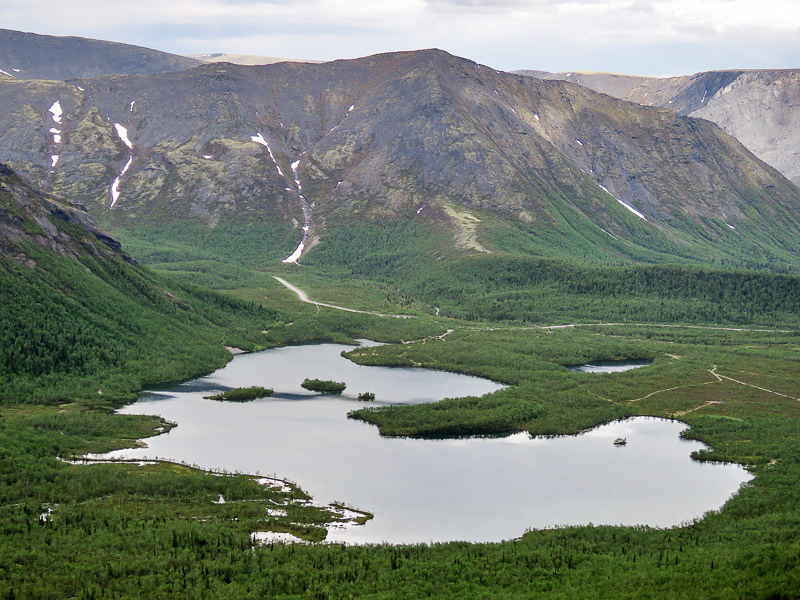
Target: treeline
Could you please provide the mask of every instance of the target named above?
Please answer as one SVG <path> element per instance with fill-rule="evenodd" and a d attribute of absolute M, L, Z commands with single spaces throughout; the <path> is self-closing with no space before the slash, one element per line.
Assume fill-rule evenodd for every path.
<path fill-rule="evenodd" d="M 555 323 L 622 320 L 627 321 L 739 324 L 756 323 L 800 323 L 800 276 L 761 270 L 727 269 L 708 265 L 723 263 L 722 257 L 709 254 L 706 265 L 698 265 L 698 259 L 675 253 L 644 258 L 638 264 L 623 254 L 605 255 L 588 246 L 584 254 L 558 251 L 559 245 L 576 243 L 574 239 L 558 236 L 538 241 L 547 243 L 535 253 L 525 255 L 526 244 L 503 244 L 514 252 L 466 253 L 455 245 L 451 235 L 434 223 L 399 222 L 382 224 L 373 222 L 330 230 L 321 245 L 303 260 L 338 272 L 343 276 L 365 277 L 390 283 L 412 300 L 439 307 L 442 315 L 465 319 Z M 687 264 L 665 264 L 664 260 L 685 260 Z M 531 230 L 523 239 L 538 235 Z"/>
<path fill-rule="evenodd" d="M 727 271 L 681 265 L 657 265 L 617 267 L 589 267 L 557 261 L 489 256 L 459 260 L 410 285 L 416 294 L 447 307 L 448 315 L 473 319 L 565 322 L 569 320 L 642 320 L 652 322 L 717 323 L 797 323 L 800 319 L 800 277 L 760 272 Z"/>
<path fill-rule="evenodd" d="M 37 262 L 34 269 L 4 258 L 0 261 L 0 402 L 30 401 L 47 402 L 102 392 L 108 397 L 128 396 L 145 384 L 179 379 L 211 370 L 225 363 L 231 357 L 224 345 L 253 349 L 264 347 L 266 339 L 261 332 L 278 319 L 276 311 L 258 305 L 224 296 L 187 284 L 178 283 L 118 259 L 85 257 L 82 263 L 68 256 L 56 256 L 35 248 L 26 251 Z"/>

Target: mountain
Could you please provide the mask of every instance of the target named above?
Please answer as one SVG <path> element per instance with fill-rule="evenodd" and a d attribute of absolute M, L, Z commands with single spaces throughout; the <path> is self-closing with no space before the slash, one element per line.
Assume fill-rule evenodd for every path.
<path fill-rule="evenodd" d="M 231 356 L 223 344 L 256 349 L 263 336 L 259 334 L 273 319 L 275 313 L 172 281 L 139 266 L 121 251 L 119 243 L 99 229 L 82 207 L 34 189 L 7 166 L 0 164 L 0 403 L 25 401 L 52 402 L 70 398 L 104 398 L 106 402 L 128 398 L 144 384 L 174 380 L 205 372 L 225 363 Z"/>
<path fill-rule="evenodd" d="M 100 230 L 84 208 L 61 199 L 39 193 L 22 180 L 6 165 L 0 163 L 0 254 L 3 258 L 31 268 L 37 266 L 28 249 L 36 248 L 54 254 L 76 258 L 87 253 L 104 259 L 115 258 L 134 264 L 133 260 L 121 251 L 120 243 Z"/>
<path fill-rule="evenodd" d="M 549 73 L 538 71 L 520 71 L 520 73 L 540 78 L 570 81 L 600 92 L 640 104 L 667 107 L 683 115 L 703 118 L 718 124 L 728 133 L 735 137 L 760 158 L 777 169 L 794 183 L 800 183 L 800 163 L 797 149 L 800 144 L 800 69 L 786 70 L 737 70 L 704 72 L 689 76 L 666 78 L 655 78 L 603 73 Z"/>
<path fill-rule="evenodd" d="M 0 75 L 20 79 L 68 80 L 78 77 L 96 77 L 113 74 L 148 74 L 186 69 L 202 63 L 198 60 L 132 45 L 77 37 L 60 37 L 0 29 Z"/>
<path fill-rule="evenodd" d="M 639 106 L 562 81 L 547 81 L 498 71 L 435 49 L 313 64 L 285 63 L 262 66 L 210 64 L 179 72 L 77 79 L 69 83 L 11 80 L 0 81 L 0 157 L 44 188 L 84 203 L 101 222 L 130 232 L 177 223 L 213 228 L 236 222 L 276 228 L 263 246 L 273 259 L 302 242 L 301 252 L 318 245 L 321 253 L 333 231 L 366 223 L 406 223 L 438 233 L 441 243 L 430 252 L 439 256 L 446 248 L 469 252 L 505 251 L 597 261 L 728 261 L 732 264 L 792 269 L 800 263 L 795 242 L 800 232 L 800 191 L 717 126 L 661 108 Z"/>

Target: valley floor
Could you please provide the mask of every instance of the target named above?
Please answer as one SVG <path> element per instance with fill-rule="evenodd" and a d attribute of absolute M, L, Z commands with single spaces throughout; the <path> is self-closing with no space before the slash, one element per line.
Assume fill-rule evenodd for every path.
<path fill-rule="evenodd" d="M 286 317 L 265 331 L 272 344 L 365 338 L 388 342 L 382 346 L 348 353 L 359 364 L 422 366 L 474 374 L 509 383 L 509 387 L 486 397 L 448 400 L 437 404 L 359 411 L 354 415 L 375 424 L 387 435 L 456 435 L 527 431 L 536 436 L 575 433 L 597 424 L 633 415 L 679 418 L 691 425 L 687 435 L 711 445 L 694 458 L 745 463 L 756 477 L 720 511 L 683 526 L 663 530 L 640 527 L 574 527 L 528 532 L 521 539 L 504 543 L 358 547 L 337 545 L 253 544 L 251 533 L 271 528 L 276 533 L 319 539 L 326 516 L 306 505 L 300 489 L 281 495 L 242 477 L 218 477 L 178 465 L 69 465 L 57 459 L 131 444 L 166 425 L 155 419 L 122 417 L 97 404 L 63 402 L 60 406 L 5 406 L 0 409 L 2 477 L 0 481 L 0 598 L 309 598 L 465 598 L 796 598 L 800 583 L 800 444 L 800 350 L 798 331 L 790 327 L 602 323 L 549 326 L 468 321 L 436 316 L 430 307 L 393 303 L 368 285 L 326 286 L 305 275 L 304 283 L 291 284 L 289 274 L 280 282 L 235 291 L 236 296 L 279 308 Z M 649 359 L 652 367 L 606 376 L 569 372 L 563 365 L 618 359 Z M 265 505 L 286 504 L 287 517 L 265 522 Z M 303 289 L 327 302 L 307 302 Z M 385 318 L 406 311 L 415 319 Z M 349 297 L 359 308 L 347 312 Z"/>

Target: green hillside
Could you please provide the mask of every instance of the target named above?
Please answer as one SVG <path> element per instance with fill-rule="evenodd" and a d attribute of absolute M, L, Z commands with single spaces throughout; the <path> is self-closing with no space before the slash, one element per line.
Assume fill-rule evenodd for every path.
<path fill-rule="evenodd" d="M 275 311 L 228 298 L 188 284 L 177 283 L 140 266 L 120 251 L 118 243 L 96 228 L 86 214 L 66 201 L 40 195 L 4 166 L 0 172 L 0 364 L 0 402 L 54 402 L 82 398 L 99 398 L 105 401 L 128 400 L 142 385 L 180 379 L 203 373 L 224 364 L 231 356 L 225 345 L 251 349 L 262 348 L 267 341 L 261 332 L 278 319 Z"/>

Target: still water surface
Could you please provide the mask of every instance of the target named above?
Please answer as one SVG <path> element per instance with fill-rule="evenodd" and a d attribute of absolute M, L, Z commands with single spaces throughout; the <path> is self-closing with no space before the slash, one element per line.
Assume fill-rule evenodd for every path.
<path fill-rule="evenodd" d="M 497 541 L 520 536 L 526 529 L 572 524 L 645 524 L 664 527 L 687 521 L 719 507 L 751 476 L 739 466 L 697 463 L 688 457 L 703 444 L 678 438 L 685 425 L 669 420 L 637 418 L 598 427 L 581 435 L 532 439 L 526 432 L 504 437 L 424 440 L 380 437 L 375 426 L 346 418 L 347 412 L 366 405 L 355 399 L 359 392 L 374 391 L 379 404 L 428 402 L 447 397 L 485 394 L 502 388 L 498 383 L 474 377 L 414 368 L 362 367 L 341 358 L 340 352 L 352 348 L 334 343 L 280 348 L 241 356 L 211 375 L 164 390 L 143 394 L 139 401 L 118 411 L 129 414 L 157 414 L 179 424 L 171 432 L 146 440 L 149 448 L 116 452 L 108 456 L 135 458 L 164 458 L 212 468 L 286 477 L 298 482 L 321 505 L 335 500 L 376 514 L 366 526 L 330 531 L 328 540 L 355 543 L 408 543 L 448 541 Z M 203 400 L 211 391 L 254 385 L 270 387 L 277 393 L 272 397 L 243 404 Z M 305 377 L 345 381 L 348 387 L 342 396 L 321 396 L 304 391 L 299 385 Z M 627 437 L 626 447 L 613 446 L 614 438 Z"/>
<path fill-rule="evenodd" d="M 621 361 L 598 361 L 581 365 L 567 367 L 571 371 L 590 373 L 617 373 L 644 367 L 649 366 L 653 361 L 641 360 L 625 360 Z"/>

